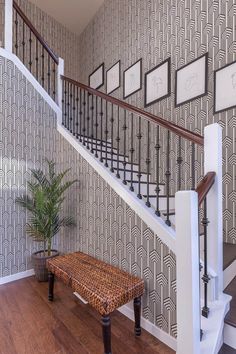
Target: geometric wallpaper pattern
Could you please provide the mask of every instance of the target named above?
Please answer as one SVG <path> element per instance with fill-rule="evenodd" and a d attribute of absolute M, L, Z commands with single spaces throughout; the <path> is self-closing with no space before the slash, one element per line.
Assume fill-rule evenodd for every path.
<path fill-rule="evenodd" d="M 192 131 L 202 134 L 205 126 L 218 121 L 223 129 L 223 184 L 224 238 L 227 242 L 236 243 L 236 108 L 217 114 L 213 115 L 213 71 L 236 59 L 236 38 L 235 34 L 236 12 L 236 5 L 235 0 L 216 1 L 212 0 L 171 1 L 155 0 L 106 0 L 80 37 L 80 81 L 87 83 L 89 74 L 104 61 L 106 70 L 120 59 L 122 71 L 139 59 L 143 58 L 143 72 L 147 71 L 166 59 L 171 57 L 171 96 L 151 106 L 147 110 Z M 175 70 L 209 51 L 209 66 L 208 95 L 176 108 L 174 107 L 175 75 Z M 126 100 L 131 103 L 143 109 L 144 105 L 144 91 L 143 89 Z M 123 99 L 123 81 L 121 88 L 112 94 L 118 98 Z M 198 178 L 202 175 L 201 164 L 197 163 L 196 173 Z"/>
<path fill-rule="evenodd" d="M 54 113 L 41 97 L 26 80 L 12 62 L 0 57 L 0 276 L 10 275 L 31 268 L 30 259 L 30 254 L 42 246 L 33 242 L 25 233 L 26 212 L 14 203 L 15 198 L 26 191 L 26 183 L 30 176 L 29 168 L 42 166 L 44 157 L 54 158 L 60 171 L 71 167 L 69 179 L 75 178 L 79 180 L 68 193 L 64 206 L 64 212 L 74 216 L 78 227 L 63 230 L 56 238 L 53 246 L 62 252 L 70 252 L 80 250 L 142 277 L 145 281 L 145 295 L 143 299 L 143 317 L 176 338 L 176 269 L 175 256 L 129 207 L 56 130 L 56 118 Z"/>

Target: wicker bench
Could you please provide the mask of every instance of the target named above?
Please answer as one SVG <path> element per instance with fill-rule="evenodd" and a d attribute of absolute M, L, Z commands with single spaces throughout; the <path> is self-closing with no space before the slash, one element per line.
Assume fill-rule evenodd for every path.
<path fill-rule="evenodd" d="M 49 301 L 53 301 L 54 275 L 68 285 L 101 314 L 102 318 L 101 322 L 102 324 L 104 347 L 105 354 L 111 354 L 111 327 L 110 314 L 116 309 L 134 299 L 135 329 L 135 335 L 140 337 L 141 331 L 140 323 L 141 307 L 141 297 L 144 292 L 144 281 L 104 262 L 100 261 L 81 252 L 77 252 L 70 254 L 56 257 L 47 261 L 47 265 L 49 273 L 49 288 L 48 297 Z"/>

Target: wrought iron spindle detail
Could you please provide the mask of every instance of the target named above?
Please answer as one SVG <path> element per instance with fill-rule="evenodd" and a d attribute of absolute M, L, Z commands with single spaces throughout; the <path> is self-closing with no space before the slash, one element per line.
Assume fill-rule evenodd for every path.
<path fill-rule="evenodd" d="M 80 95 L 79 104 L 80 102 L 79 107 L 79 141 L 82 142 L 82 113 L 83 115 L 82 108 L 82 90 L 80 87 Z"/>
<path fill-rule="evenodd" d="M 95 153 L 95 157 L 98 158 L 98 98 L 96 95 L 96 114 L 95 129 L 96 144 Z"/>
<path fill-rule="evenodd" d="M 156 139 L 156 143 L 155 147 L 156 153 L 156 190 L 155 188 L 156 194 L 156 209 L 155 214 L 160 217 L 159 201 L 160 188 L 159 181 L 160 177 L 159 173 L 160 163 L 160 130 L 159 126 L 157 126 Z"/>
<path fill-rule="evenodd" d="M 73 133 L 73 86 L 74 85 L 70 84 L 70 120 L 69 127 L 70 133 Z"/>
<path fill-rule="evenodd" d="M 29 64 L 30 72 L 32 72 L 32 63 L 33 65 L 32 58 L 32 32 L 30 29 L 29 44 Z"/>
<path fill-rule="evenodd" d="M 25 24 L 23 20 L 22 36 L 22 61 L 24 65 L 25 63 L 25 43 L 26 45 L 25 38 Z"/>
<path fill-rule="evenodd" d="M 87 130 L 86 134 L 87 138 L 87 149 L 90 149 L 90 142 L 89 138 L 90 134 L 89 135 L 90 127 L 90 96 L 91 96 L 89 92 L 87 94 Z"/>
<path fill-rule="evenodd" d="M 202 279 L 204 284 L 204 305 L 202 309 L 202 315 L 207 318 L 209 313 L 208 300 L 207 298 L 208 294 L 208 283 L 210 279 L 208 275 L 208 268 L 207 249 L 207 230 L 209 222 L 208 218 L 207 217 L 207 198 L 205 198 L 203 203 L 204 215 L 202 221 L 202 223 L 204 231 L 204 236 L 203 234 L 204 240 L 204 265 L 203 267 L 204 271 Z"/>
<path fill-rule="evenodd" d="M 80 104 L 79 99 L 79 89 L 77 85 L 76 90 L 76 137 L 78 140 L 79 134 L 79 121 L 80 115 L 79 102 Z"/>
<path fill-rule="evenodd" d="M 70 117 L 70 84 L 68 81 L 67 94 L 67 123 L 66 127 L 69 131 Z"/>
<path fill-rule="evenodd" d="M 45 79 L 44 74 L 44 58 L 45 56 L 44 51 L 44 47 L 42 47 L 42 52 L 41 56 L 42 60 L 42 69 L 41 67 L 42 73 L 41 72 L 42 76 L 42 86 L 44 87 L 45 86 L 44 83 Z"/>
<path fill-rule="evenodd" d="M 171 223 L 169 218 L 170 216 L 170 175 L 171 177 L 170 168 L 170 132 L 168 129 L 167 134 L 167 139 L 166 158 L 166 170 L 165 174 L 166 178 L 166 208 L 166 221 L 165 221 L 168 226 L 171 226 Z"/>
<path fill-rule="evenodd" d="M 131 177 L 130 190 L 133 191 L 134 191 L 133 181 L 134 159 L 134 151 L 135 153 L 134 144 L 134 117 L 132 112 L 131 115 L 131 146 L 130 150 L 131 162 Z"/>
<path fill-rule="evenodd" d="M 36 39 L 36 56 L 35 60 L 36 64 L 35 62 L 36 68 L 36 78 L 38 81 L 39 77 L 39 53 L 38 42 Z"/>
<path fill-rule="evenodd" d="M 66 83 L 63 79 L 62 84 L 63 89 L 62 93 L 63 91 L 62 102 L 62 125 L 65 126 L 65 113 L 66 115 L 65 111 L 66 113 L 65 106 L 66 95 L 66 91 L 65 87 Z"/>
<path fill-rule="evenodd" d="M 106 121 L 105 126 L 105 145 L 106 143 L 105 150 L 105 167 L 108 167 L 108 132 L 109 134 L 108 127 L 108 103 L 106 100 L 106 118 L 105 123 Z"/>
<path fill-rule="evenodd" d="M 147 156 L 146 160 L 147 170 L 147 199 L 146 204 L 149 208 L 151 206 L 149 197 L 150 195 L 150 162 L 151 164 L 150 155 L 150 123 L 148 120 L 147 127 Z"/>
<path fill-rule="evenodd" d="M 192 181 L 192 190 L 195 190 L 195 143 L 192 143 L 191 148 L 192 152 L 191 150 L 191 165 Z"/>
<path fill-rule="evenodd" d="M 18 43 L 18 25 L 19 23 L 18 18 L 18 14 L 16 11 L 15 24 L 15 52 L 18 57 L 18 50 L 19 46 Z"/>
<path fill-rule="evenodd" d="M 94 153 L 94 133 L 93 135 L 94 127 L 94 97 L 95 96 L 91 95 L 91 135 L 90 133 L 91 139 L 91 152 Z"/>
<path fill-rule="evenodd" d="M 75 137 L 76 135 L 77 124 L 76 111 L 76 92 L 75 85 L 73 85 L 73 108 L 72 123 L 72 132 Z"/>
<path fill-rule="evenodd" d="M 83 144 L 85 147 L 85 140 L 86 124 L 86 94 L 84 89 L 83 100 L 83 130 L 82 128 L 83 134 Z"/>
<path fill-rule="evenodd" d="M 178 171 L 178 179 L 177 186 L 179 192 L 181 189 L 181 166 L 183 161 L 182 154 L 181 143 L 182 141 L 180 136 L 178 139 L 178 155 L 177 159 Z"/>
<path fill-rule="evenodd" d="M 56 64 L 54 61 L 53 66 L 53 98 L 55 101 L 56 97 Z"/>
<path fill-rule="evenodd" d="M 48 79 L 47 82 L 48 80 L 47 91 L 50 96 L 51 85 L 51 83 L 50 79 L 51 81 L 50 75 L 51 77 L 51 71 L 50 73 L 51 69 L 50 57 L 48 54 L 48 71 L 47 75 Z"/>
<path fill-rule="evenodd" d="M 111 153 L 110 151 L 111 157 L 111 168 L 110 170 L 113 174 L 114 170 L 113 161 L 113 156 L 114 140 L 113 142 L 114 136 L 114 106 L 112 103 L 111 112 L 111 120 L 110 118 L 111 126 Z"/>
<path fill-rule="evenodd" d="M 142 178 L 141 169 L 141 141 L 142 137 L 141 130 L 141 117 L 139 117 L 138 128 L 138 132 L 137 136 L 138 142 L 138 175 L 137 173 L 138 179 L 138 192 L 137 197 L 140 199 L 142 199 L 141 190 L 141 176 Z"/>
<path fill-rule="evenodd" d="M 124 111 L 124 123 L 123 128 L 122 126 L 123 131 L 124 147 L 123 145 L 124 153 L 124 158 L 123 165 L 124 167 L 123 182 L 124 185 L 127 185 L 126 176 L 126 164 L 127 166 L 126 159 L 126 141 L 127 125 L 127 120 L 126 113 L 127 113 L 125 109 Z"/>
<path fill-rule="evenodd" d="M 100 104 L 100 109 L 101 107 L 100 115 L 101 121 L 100 130 L 101 128 L 100 137 L 100 161 L 103 162 L 103 101 L 101 97 Z"/>
<path fill-rule="evenodd" d="M 120 109 L 118 105 L 117 110 L 117 135 L 116 139 L 117 145 L 117 170 L 116 177 L 119 178 L 120 178 L 120 138 L 119 134 L 120 126 Z"/>

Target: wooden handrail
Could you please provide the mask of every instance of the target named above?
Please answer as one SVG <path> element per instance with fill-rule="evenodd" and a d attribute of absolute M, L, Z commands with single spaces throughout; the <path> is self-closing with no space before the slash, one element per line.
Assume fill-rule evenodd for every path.
<path fill-rule="evenodd" d="M 204 142 L 204 138 L 200 134 L 194 133 L 188 130 L 173 123 L 169 122 L 162 118 L 152 114 L 118 99 L 108 95 L 104 93 L 94 89 L 86 85 L 64 76 L 61 76 L 62 80 L 66 81 L 76 86 L 77 86 L 93 95 L 100 97 L 105 100 L 120 107 L 138 115 L 139 116 L 144 118 L 147 120 L 159 125 L 180 136 L 186 139 L 199 145 L 203 146 Z"/>
<path fill-rule="evenodd" d="M 47 51 L 50 56 L 58 66 L 59 63 L 59 60 L 55 53 L 54 53 L 42 37 L 25 14 L 24 13 L 18 5 L 15 0 L 13 0 L 13 6 L 16 11 L 26 24 L 30 29 L 37 39 L 42 45 L 45 50 Z"/>
<path fill-rule="evenodd" d="M 198 193 L 199 207 L 207 195 L 213 185 L 215 181 L 216 172 L 208 172 L 201 181 L 198 185 L 196 189 L 196 192 Z"/>

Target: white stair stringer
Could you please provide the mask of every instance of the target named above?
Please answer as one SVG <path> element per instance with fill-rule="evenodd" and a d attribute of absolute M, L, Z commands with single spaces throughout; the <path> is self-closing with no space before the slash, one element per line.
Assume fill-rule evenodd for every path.
<path fill-rule="evenodd" d="M 74 148 L 96 171 L 114 190 L 118 194 L 136 213 L 146 224 L 161 240 L 174 254 L 175 252 L 175 246 L 176 242 L 175 237 L 175 231 L 171 228 L 166 225 L 162 218 L 156 216 L 155 212 L 152 208 L 148 208 L 143 200 L 139 200 L 135 194 L 129 190 L 129 185 L 125 186 L 122 182 L 123 173 L 119 180 L 109 169 L 104 166 L 104 164 L 94 157 L 94 155 L 84 146 L 66 129 L 61 125 L 57 123 L 57 128 L 59 132 Z M 125 174 L 128 179 L 130 177 L 128 173 Z"/>

